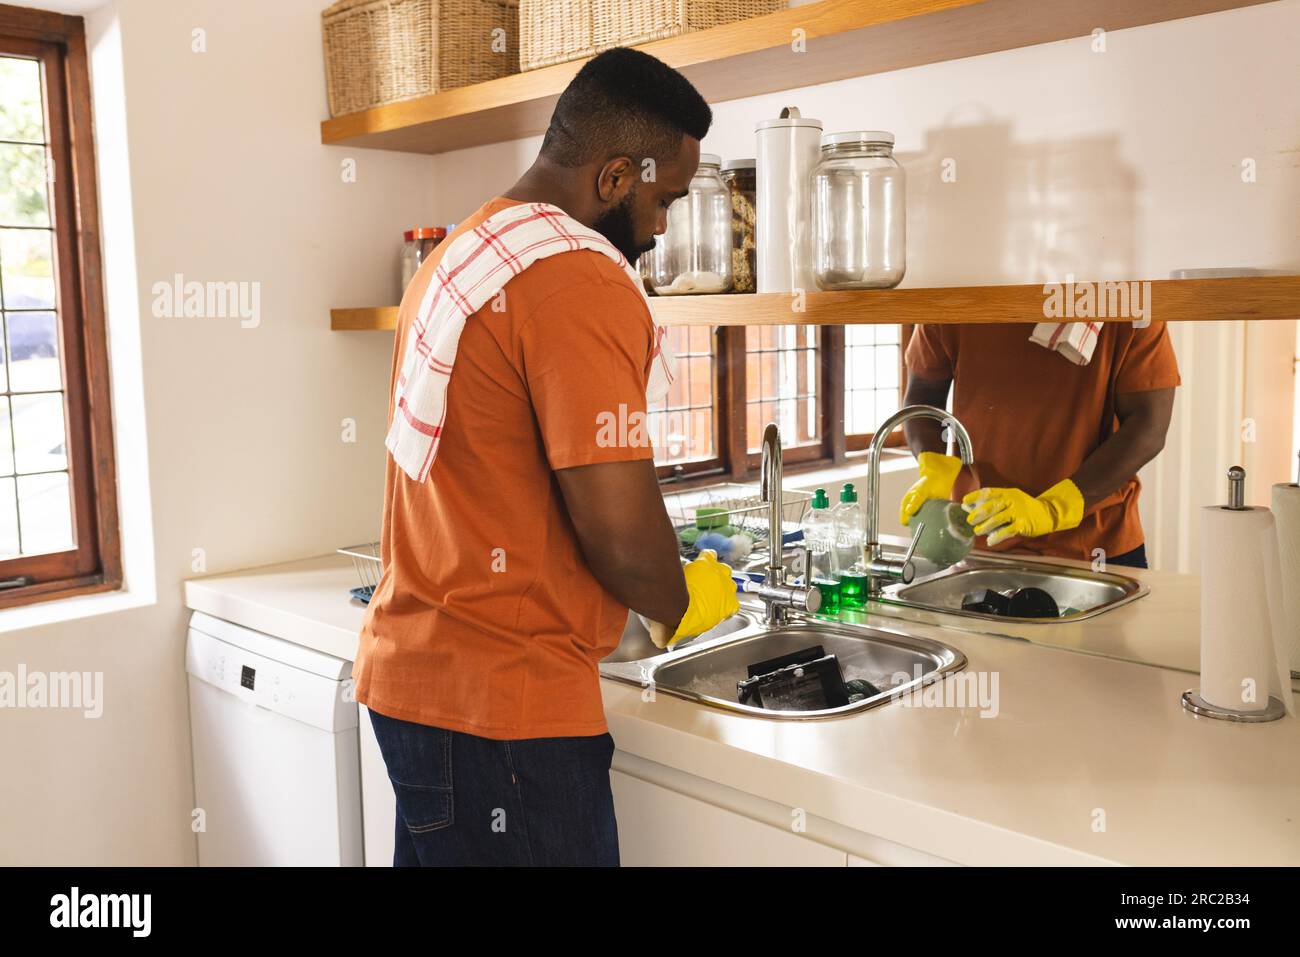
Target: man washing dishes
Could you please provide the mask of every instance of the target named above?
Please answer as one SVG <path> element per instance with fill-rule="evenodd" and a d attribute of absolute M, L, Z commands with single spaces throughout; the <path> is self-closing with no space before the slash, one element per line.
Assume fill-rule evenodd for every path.
<path fill-rule="evenodd" d="M 941 425 L 925 419 L 906 423 L 907 442 L 919 461 L 920 477 L 901 500 L 900 519 L 905 525 L 929 498 L 958 498 L 972 509 L 966 519 L 992 550 L 1093 561 L 1101 556 L 1108 564 L 1147 568 L 1144 538 L 1138 514 L 1139 472 L 1164 446 L 1180 374 L 1164 322 L 1112 322 L 919 326 L 905 352 L 909 375 L 905 401 L 943 407 L 953 386 L 952 412 L 970 433 L 975 455 L 974 475 L 963 471 L 961 460 L 946 454 Z"/>
<path fill-rule="evenodd" d="M 467 217 L 420 269 L 401 302 L 394 353 L 382 541 L 383 572 L 364 621 L 354 672 L 356 696 L 368 709 L 397 799 L 395 865 L 617 865 L 618 844 L 609 773 L 614 744 L 605 723 L 597 666 L 617 645 L 630 608 L 656 623 L 651 632 L 659 646 L 706 631 L 739 608 L 730 571 L 709 553 L 683 569 L 648 445 L 611 445 L 601 436 L 601 416 L 641 413 L 665 393 L 676 371 L 661 328 L 655 325 L 633 264 L 665 230 L 668 205 L 687 193 L 712 116 L 709 107 L 685 78 L 650 55 L 617 48 L 588 61 L 559 98 L 537 160 L 514 186 Z"/>

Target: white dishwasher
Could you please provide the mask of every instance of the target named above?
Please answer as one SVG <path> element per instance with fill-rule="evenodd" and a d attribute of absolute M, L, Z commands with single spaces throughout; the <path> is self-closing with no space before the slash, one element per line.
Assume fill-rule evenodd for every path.
<path fill-rule="evenodd" d="M 196 611 L 189 622 L 187 657 L 200 866 L 361 866 L 363 851 L 357 705 L 345 691 L 350 687 L 351 663 Z"/>

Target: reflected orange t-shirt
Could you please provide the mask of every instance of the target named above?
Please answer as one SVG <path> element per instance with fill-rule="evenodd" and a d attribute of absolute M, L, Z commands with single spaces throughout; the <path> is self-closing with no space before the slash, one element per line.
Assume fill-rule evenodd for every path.
<path fill-rule="evenodd" d="M 644 414 L 654 332 L 649 310 L 620 267 L 598 251 L 565 252 L 536 262 L 504 287 L 504 297 L 468 318 L 448 388 L 446 428 L 426 483 L 414 483 L 388 456 L 382 534 L 383 574 L 365 616 L 353 673 L 357 701 L 390 717 L 496 739 L 597 735 L 606 731 L 597 664 L 616 647 L 629 610 L 598 584 L 584 558 L 553 471 L 595 463 L 653 458 L 650 447 L 600 441 L 598 416 Z M 410 327 L 440 255 L 450 241 L 515 201 L 498 197 L 462 222 L 416 274 L 399 308 L 392 377 L 397 375 Z"/>
<path fill-rule="evenodd" d="M 1154 321 L 1140 328 L 1128 322 L 1105 322 L 1090 363 L 1082 367 L 1029 340 L 1034 324 L 953 324 L 917 326 L 906 349 L 907 371 L 925 380 L 953 380 L 952 412 L 970 433 L 975 455 L 974 472 L 964 467 L 953 492 L 955 500 L 978 487 L 1017 487 L 1035 496 L 1073 474 L 1088 456 L 1119 427 L 1114 408 L 1116 394 L 1171 388 L 1181 383 L 1166 323 Z M 1033 538 L 1013 538 L 991 550 L 1092 561 L 1097 547 L 1113 558 L 1145 543 L 1138 512 L 1140 482 L 1135 475 L 1116 491 L 1087 510 L 1080 527 Z M 987 549 L 986 539 L 980 538 L 977 545 Z"/>

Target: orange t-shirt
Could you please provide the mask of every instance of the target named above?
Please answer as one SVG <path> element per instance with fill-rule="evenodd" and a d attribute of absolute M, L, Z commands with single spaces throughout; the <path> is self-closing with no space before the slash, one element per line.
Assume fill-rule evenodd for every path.
<path fill-rule="evenodd" d="M 1165 323 L 1154 321 L 1140 329 L 1127 322 L 1105 322 L 1090 363 L 1082 367 L 1029 340 L 1034 324 L 925 325 L 917 327 L 906 350 L 908 371 L 926 380 L 953 380 L 952 412 L 970 433 L 975 455 L 974 474 L 963 468 L 953 493 L 956 499 L 979 487 L 1017 487 L 1035 496 L 1072 474 L 1118 426 L 1114 408 L 1116 394 L 1171 388 L 1181 384 L 1176 361 Z M 1113 557 L 1132 550 L 1145 542 L 1138 514 L 1139 481 L 1135 475 L 1116 491 L 1087 510 L 1080 527 L 1035 538 L 1014 538 L 992 549 L 1091 561 L 1096 547 Z"/>
<path fill-rule="evenodd" d="M 596 463 L 652 458 L 652 448 L 598 440 L 598 416 L 644 413 L 654 334 L 650 312 L 619 266 L 599 252 L 581 250 L 541 259 L 507 284 L 494 312 L 492 301 L 467 320 L 448 388 L 446 424 L 427 482 L 415 484 L 388 456 L 382 536 L 383 573 L 364 620 L 353 674 L 357 701 L 390 717 L 496 739 L 597 735 L 606 731 L 597 664 L 616 647 L 629 610 L 599 586 L 583 556 L 553 470 Z M 409 330 L 439 257 L 436 250 L 413 279 L 399 310 L 392 376 L 397 376 Z M 496 197 L 462 222 L 440 248 L 515 201 Z"/>

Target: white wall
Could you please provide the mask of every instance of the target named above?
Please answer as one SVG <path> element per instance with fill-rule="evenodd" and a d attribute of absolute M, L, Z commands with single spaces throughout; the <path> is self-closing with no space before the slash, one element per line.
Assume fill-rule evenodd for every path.
<path fill-rule="evenodd" d="M 908 170 L 908 273 L 903 285 L 930 286 L 1060 281 L 1070 272 L 1080 279 L 1160 278 L 1177 269 L 1217 265 L 1300 270 L 1300 0 L 1285 1 L 1112 33 L 1099 53 L 1089 37 L 719 104 L 704 149 L 728 157 L 753 156 L 753 124 L 790 104 L 823 121 L 825 130 L 888 129 L 897 136 L 896 153 Z M 1142 501 L 1150 551 L 1159 567 L 1188 571 L 1197 567 L 1196 507 L 1224 496 L 1226 467 L 1242 463 L 1252 478 L 1250 500 L 1260 502 L 1295 462 L 1291 431 L 1295 330 L 1291 323 L 1254 324 L 1247 338 L 1240 322 L 1175 329 L 1184 375 L 1167 451 L 1142 473 L 1147 485 Z M 458 220 L 487 196 L 508 186 L 536 152 L 541 137 L 435 157 L 436 210 L 440 219 Z M 1256 443 L 1241 442 L 1242 418 L 1256 419 Z M 957 182 L 940 181 L 941 162 L 956 160 Z M 1242 182 L 1241 161 L 1255 160 L 1256 182 Z"/>
<path fill-rule="evenodd" d="M 329 307 L 389 301 L 395 294 L 395 252 L 401 229 L 431 213 L 430 167 L 425 157 L 321 147 L 318 124 L 326 114 L 319 22 L 320 0 L 120 0 L 89 14 L 105 227 L 105 260 L 115 377 L 127 396 L 133 386 L 144 410 L 115 405 L 125 474 L 148 476 L 153 530 L 142 542 L 156 561 L 156 602 L 140 609 L 0 634 L 0 669 L 103 671 L 105 710 L 96 721 L 68 711 L 6 710 L 0 721 L 0 864 L 193 864 L 196 849 L 189 824 L 193 802 L 184 660 L 183 578 L 192 577 L 193 549 L 204 549 L 209 573 L 316 554 L 377 535 L 382 493 L 382 443 L 391 337 L 329 332 Z M 154 319 L 152 284 L 180 272 L 188 279 L 260 282 L 262 319 L 258 328 L 241 328 L 237 319 Z M 340 164 L 349 155 L 358 159 L 358 183 L 344 184 Z M 191 52 L 192 29 L 205 28 L 207 53 Z M 357 442 L 341 441 L 344 417 L 357 420 Z M 138 574 L 129 585 L 148 592 Z"/>

